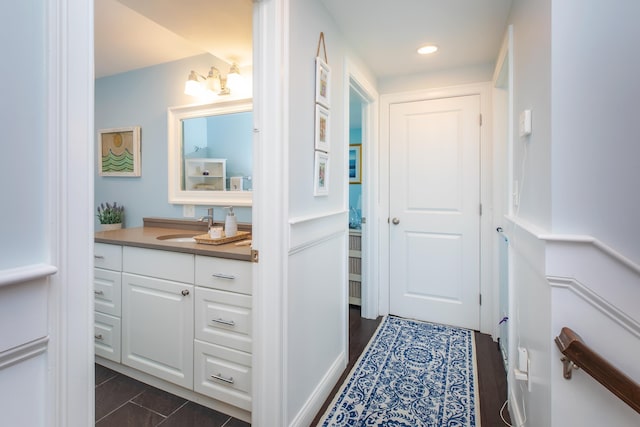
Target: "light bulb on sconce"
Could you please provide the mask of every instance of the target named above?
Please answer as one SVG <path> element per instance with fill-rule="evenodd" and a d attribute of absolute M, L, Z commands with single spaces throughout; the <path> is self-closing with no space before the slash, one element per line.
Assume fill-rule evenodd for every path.
<path fill-rule="evenodd" d="M 221 82 L 220 73 L 217 68 L 212 66 L 210 69 L 205 82 L 206 90 L 210 91 L 218 95 L 221 90 Z"/>
<path fill-rule="evenodd" d="M 192 70 L 189 75 L 185 85 L 185 89 L 184 93 L 191 96 L 200 97 L 212 97 L 229 95 L 233 92 L 241 93 L 244 89 L 244 82 L 240 74 L 239 68 L 237 64 L 233 63 L 230 68 L 229 72 L 226 77 L 221 74 L 217 67 L 212 66 L 209 71 L 207 77 L 199 74 Z"/>
<path fill-rule="evenodd" d="M 187 81 L 185 82 L 185 86 L 184 93 L 191 96 L 203 96 L 204 89 L 198 79 L 200 76 L 192 70 L 189 75 Z"/>
<path fill-rule="evenodd" d="M 231 66 L 227 75 L 227 82 L 226 86 L 228 90 L 233 91 L 239 91 L 241 88 L 243 83 L 239 68 L 237 64 L 233 63 Z"/>

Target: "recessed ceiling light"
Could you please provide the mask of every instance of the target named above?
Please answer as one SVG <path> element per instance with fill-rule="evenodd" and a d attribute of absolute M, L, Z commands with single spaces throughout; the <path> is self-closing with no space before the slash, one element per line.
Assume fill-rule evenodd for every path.
<path fill-rule="evenodd" d="M 416 51 L 420 54 L 423 55 L 425 55 L 435 53 L 438 49 L 438 47 L 434 45 L 426 45 L 421 47 Z"/>

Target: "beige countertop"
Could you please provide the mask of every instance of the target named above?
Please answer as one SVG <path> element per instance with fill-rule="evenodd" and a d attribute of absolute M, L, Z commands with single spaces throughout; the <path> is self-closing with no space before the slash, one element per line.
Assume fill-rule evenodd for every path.
<path fill-rule="evenodd" d="M 219 245 L 183 242 L 175 242 L 156 239 L 160 236 L 173 235 L 187 237 L 206 233 L 206 224 L 196 224 L 192 221 L 173 220 L 167 221 L 145 218 L 145 227 L 125 228 L 117 230 L 95 232 L 94 241 L 98 243 L 117 244 L 121 245 L 163 250 L 247 261 L 251 261 L 251 246 L 237 246 L 235 242 Z M 154 225 L 147 227 L 147 222 Z M 239 225 L 239 229 L 247 229 Z"/>

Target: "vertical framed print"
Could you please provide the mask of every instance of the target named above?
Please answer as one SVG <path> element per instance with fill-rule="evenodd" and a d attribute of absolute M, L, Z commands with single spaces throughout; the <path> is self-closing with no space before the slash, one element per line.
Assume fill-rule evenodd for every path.
<path fill-rule="evenodd" d="M 318 56 L 316 59 L 316 94 L 315 99 L 316 103 L 321 105 L 326 108 L 330 108 L 330 75 L 331 71 L 329 66 L 323 59 Z"/>
<path fill-rule="evenodd" d="M 362 146 L 359 144 L 354 144 L 349 146 L 348 166 L 349 180 L 349 184 L 361 184 L 361 160 L 362 156 L 361 151 Z"/>
<path fill-rule="evenodd" d="M 140 144 L 140 126 L 130 127 L 116 128 L 99 130 L 98 135 L 98 152 L 99 175 L 104 176 L 127 177 L 136 177 L 141 176 L 140 157 L 141 153 Z"/>
<path fill-rule="evenodd" d="M 329 165 L 329 154 L 319 151 L 315 151 L 314 168 L 314 196 L 328 196 Z"/>
<path fill-rule="evenodd" d="M 316 104 L 315 117 L 315 149 L 321 151 L 329 153 L 329 112 L 330 111 L 318 104 Z"/>

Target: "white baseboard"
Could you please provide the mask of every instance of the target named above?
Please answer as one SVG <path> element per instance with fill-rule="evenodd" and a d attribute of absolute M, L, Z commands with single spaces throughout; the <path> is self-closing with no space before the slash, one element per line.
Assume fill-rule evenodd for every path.
<path fill-rule="evenodd" d="M 517 427 L 524 426 L 526 421 L 526 412 L 523 414 L 519 405 L 518 406 L 517 398 L 514 393 L 512 388 L 509 394 L 509 399 L 508 408 L 512 423 L 511 423 L 513 427 Z"/>
<path fill-rule="evenodd" d="M 343 351 L 333 363 L 321 381 L 289 425 L 291 427 L 305 427 L 310 426 L 313 420 L 334 387 L 347 366 L 347 354 Z"/>

